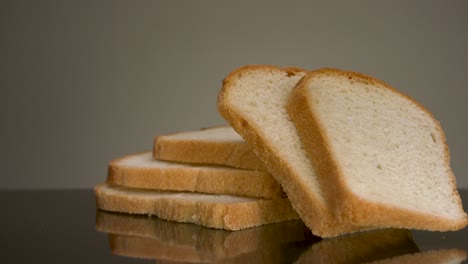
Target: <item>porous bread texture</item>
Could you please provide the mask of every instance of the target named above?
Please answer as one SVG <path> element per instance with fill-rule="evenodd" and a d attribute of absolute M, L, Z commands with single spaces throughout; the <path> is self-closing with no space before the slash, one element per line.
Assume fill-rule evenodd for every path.
<path fill-rule="evenodd" d="M 161 160 L 200 164 L 210 164 L 225 165 L 239 168 L 263 171 L 267 171 L 264 165 L 256 156 L 249 145 L 229 126 L 221 126 L 203 129 L 198 131 L 189 131 L 159 136 L 154 139 L 153 150 L 153 157 Z"/>
<path fill-rule="evenodd" d="M 335 217 L 359 225 L 382 226 L 445 231 L 462 229 L 467 223 L 467 217 L 462 207 L 461 200 L 456 188 L 455 178 L 450 167 L 449 154 L 444 134 L 440 125 L 428 111 L 412 99 L 386 84 L 374 78 L 357 73 L 341 71 L 334 69 L 322 69 L 307 74 L 298 84 L 292 94 L 288 104 L 288 111 L 297 128 L 308 154 L 318 173 L 324 192 L 335 208 Z"/>
<path fill-rule="evenodd" d="M 338 222 L 334 217 L 331 208 L 323 195 L 315 170 L 310 162 L 294 125 L 291 121 L 286 111 L 286 104 L 291 91 L 294 86 L 306 72 L 302 70 L 293 68 L 280 68 L 272 66 L 253 65 L 242 67 L 232 72 L 224 79 L 222 88 L 218 97 L 218 111 L 231 125 L 252 147 L 255 153 L 263 162 L 273 176 L 282 186 L 293 206 L 301 218 L 310 229 L 315 236 L 330 237 L 363 229 L 362 227 L 358 227 Z"/>
<path fill-rule="evenodd" d="M 177 191 L 185 191 L 205 193 L 267 198 L 276 198 L 285 196 L 281 187 L 271 175 L 265 172 L 250 170 L 239 169 L 223 166 L 201 166 L 179 163 L 168 162 L 156 160 L 152 158 L 151 152 L 143 152 L 135 154 L 128 155 L 110 162 L 108 170 L 107 182 L 118 185 L 137 188 Z"/>
<path fill-rule="evenodd" d="M 167 192 L 132 188 L 128 188 L 104 183 L 95 186 L 94 190 L 97 208 L 107 211 L 128 213 L 135 214 L 143 214 L 154 215 L 162 219 L 179 222 L 193 223 L 212 228 L 231 230 L 238 230 L 266 224 L 298 219 L 297 215 L 286 198 L 270 199 L 265 199 L 220 195 L 180 192 Z"/>

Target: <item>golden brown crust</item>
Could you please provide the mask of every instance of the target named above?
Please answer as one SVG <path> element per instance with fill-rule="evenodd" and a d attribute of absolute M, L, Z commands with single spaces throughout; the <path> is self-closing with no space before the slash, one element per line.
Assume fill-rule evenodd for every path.
<path fill-rule="evenodd" d="M 108 173 L 107 182 L 113 184 L 129 187 L 138 188 L 177 191 L 185 191 L 216 194 L 220 194 L 251 197 L 272 198 L 284 197 L 284 193 L 281 187 L 270 174 L 265 172 L 239 169 L 217 166 L 188 166 L 172 168 L 151 168 L 144 166 L 123 166 L 119 163 L 126 159 L 142 155 L 150 155 L 149 151 L 132 155 L 128 155 L 110 162 L 108 169 Z"/>
<path fill-rule="evenodd" d="M 429 111 L 410 97 L 398 91 L 387 84 L 369 76 L 353 72 L 346 72 L 335 69 L 324 69 L 311 72 L 302 79 L 295 88 L 288 104 L 288 111 L 296 126 L 311 160 L 317 171 L 326 195 L 336 209 L 335 216 L 342 221 L 350 221 L 358 225 L 381 226 L 388 226 L 400 228 L 410 228 L 445 231 L 462 229 L 467 223 L 467 218 L 454 222 L 434 215 L 424 214 L 405 209 L 366 200 L 354 194 L 345 183 L 344 175 L 331 152 L 330 140 L 323 131 L 323 126 L 313 110 L 313 104 L 309 99 L 311 94 L 307 95 L 307 84 L 313 78 L 323 75 L 336 75 L 351 78 L 355 81 L 368 83 L 388 89 L 406 98 L 414 103 L 434 120 L 444 140 L 446 152 L 446 164 L 450 168 L 448 149 L 442 129 Z M 455 178 L 452 173 L 451 180 L 455 201 L 462 209 L 461 200 L 456 189 Z"/>
<path fill-rule="evenodd" d="M 170 137 L 181 133 L 174 133 L 172 134 L 158 136 L 154 139 L 153 150 L 153 158 L 162 160 L 200 164 L 211 164 L 232 166 L 238 168 L 263 171 L 267 171 L 263 164 L 256 156 L 249 145 L 245 142 L 221 142 L 205 141 L 185 139 L 174 139 Z M 201 130 L 207 130 L 224 126 L 220 126 L 218 127 L 205 128 Z"/>
<path fill-rule="evenodd" d="M 100 184 L 95 186 L 94 190 L 97 208 L 106 211 L 154 215 L 162 219 L 179 222 L 192 223 L 217 229 L 238 230 L 265 224 L 298 219 L 297 215 L 286 198 L 270 199 L 259 199 L 251 198 L 244 201 L 238 202 L 219 200 L 216 195 L 211 195 L 212 199 L 207 199 L 208 195 L 204 195 L 204 200 L 182 199 L 178 198 L 184 195 L 184 193 L 175 193 L 170 195 L 150 196 L 161 192 L 138 189 L 120 187 L 107 184 Z"/>
<path fill-rule="evenodd" d="M 315 235 L 323 237 L 327 237 L 336 236 L 348 232 L 353 232 L 363 229 L 359 227 L 338 223 L 332 215 L 330 210 L 306 187 L 300 184 L 300 181 L 295 173 L 293 168 L 277 154 L 270 144 L 261 136 L 256 126 L 244 118 L 241 114 L 236 112 L 227 102 L 230 90 L 235 85 L 236 79 L 246 72 L 253 71 L 267 71 L 290 75 L 305 71 L 295 68 L 290 68 L 282 69 L 277 67 L 265 65 L 252 65 L 239 68 L 230 73 L 223 81 L 223 86 L 218 96 L 218 111 L 230 124 L 252 147 L 255 153 L 263 162 L 273 176 L 282 186 L 293 206 L 302 219 Z"/>

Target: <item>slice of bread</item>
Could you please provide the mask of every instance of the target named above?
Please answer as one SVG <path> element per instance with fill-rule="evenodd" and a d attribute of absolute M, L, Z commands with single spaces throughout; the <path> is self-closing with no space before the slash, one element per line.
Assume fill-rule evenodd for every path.
<path fill-rule="evenodd" d="M 220 195 L 206 194 L 183 192 L 168 192 L 142 189 L 130 188 L 107 184 L 98 184 L 94 189 L 97 208 L 107 211 L 119 212 L 135 214 L 143 214 L 154 215 L 162 219 L 180 222 L 193 223 L 204 226 L 213 228 L 231 230 L 238 230 L 265 224 L 298 219 L 297 215 L 286 198 L 270 199 L 265 199 Z"/>
<path fill-rule="evenodd" d="M 338 222 L 323 193 L 314 168 L 308 158 L 296 129 L 286 111 L 286 104 L 291 91 L 297 82 L 307 73 L 303 70 L 292 68 L 279 68 L 271 66 L 245 66 L 232 72 L 224 79 L 222 88 L 218 97 L 218 111 L 231 125 L 252 147 L 257 156 L 262 160 L 272 175 L 282 186 L 293 206 L 301 218 L 310 229 L 315 236 L 330 237 L 359 230 L 363 228 Z"/>
<path fill-rule="evenodd" d="M 122 238 L 112 238 L 111 247 L 122 254 L 151 257 L 162 259 L 185 261 L 206 261 L 210 262 L 233 257 L 268 248 L 278 248 L 283 245 L 312 241 L 309 237 L 308 228 L 299 220 L 270 224 L 234 232 L 225 230 L 214 229 L 192 224 L 171 222 L 155 218 L 150 218 L 146 216 L 111 213 L 98 210 L 96 216 L 96 229 L 102 232 L 118 235 Z M 141 248 L 138 253 L 135 248 L 131 253 L 128 246 L 125 250 L 123 241 L 139 244 Z M 142 239 L 131 240 L 123 237 L 137 237 Z"/>
<path fill-rule="evenodd" d="M 218 126 L 195 131 L 190 131 L 158 136 L 154 141 L 153 154 L 154 158 L 169 161 L 200 164 L 208 164 L 225 165 L 239 168 L 264 171 L 267 171 L 262 162 L 256 156 L 249 145 L 229 126 Z"/>
<path fill-rule="evenodd" d="M 304 253 L 303 253 L 295 263 L 297 264 L 304 263 L 341 263 L 345 264 L 362 263 L 391 258 L 398 256 L 419 252 L 419 247 L 414 243 L 410 230 L 400 229 L 381 229 L 379 230 L 350 234 L 334 238 L 322 240 L 318 243 L 314 244 Z"/>
<path fill-rule="evenodd" d="M 271 175 L 265 172 L 250 170 L 238 169 L 225 166 L 201 166 L 179 163 L 172 163 L 153 159 L 150 152 L 144 152 L 136 154 L 129 155 L 110 162 L 108 169 L 107 183 L 138 188 L 177 191 L 185 191 L 216 194 L 220 194 L 251 197 L 274 198 L 285 196 L 280 186 Z"/>
<path fill-rule="evenodd" d="M 335 209 L 335 216 L 343 221 L 350 221 L 357 225 L 382 226 L 440 231 L 458 230 L 466 226 L 468 221 L 456 188 L 455 178 L 450 167 L 449 153 L 444 134 L 440 125 L 426 109 L 412 99 L 379 80 L 362 74 L 331 69 L 322 69 L 307 74 L 298 84 L 291 95 L 288 105 L 288 111 L 295 124 L 324 189 L 323 193 L 331 202 Z"/>

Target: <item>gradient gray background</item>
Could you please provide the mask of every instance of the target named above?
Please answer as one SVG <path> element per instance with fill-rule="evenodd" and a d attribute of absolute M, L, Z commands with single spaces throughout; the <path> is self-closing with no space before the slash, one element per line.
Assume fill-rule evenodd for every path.
<path fill-rule="evenodd" d="M 0 7 L 0 78 L 2 114 L 1 189 L 34 188 L 89 188 L 105 179 L 108 161 L 122 155 L 151 149 L 153 137 L 158 134 L 194 129 L 225 123 L 216 111 L 216 98 L 224 76 L 237 67 L 247 64 L 268 64 L 308 68 L 335 67 L 374 75 L 413 97 L 427 107 L 440 121 L 446 133 L 452 157 L 452 166 L 460 187 L 468 187 L 468 168 L 466 160 L 468 145 L 467 100 L 468 39 L 468 1 L 276 1 L 272 2 L 236 1 L 48 1 L 2 1 Z"/>

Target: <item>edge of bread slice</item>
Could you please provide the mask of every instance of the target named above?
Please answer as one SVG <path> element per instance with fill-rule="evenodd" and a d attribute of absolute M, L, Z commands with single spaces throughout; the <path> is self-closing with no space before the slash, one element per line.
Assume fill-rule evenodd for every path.
<path fill-rule="evenodd" d="M 143 214 L 154 215 L 162 219 L 180 222 L 192 223 L 213 228 L 231 230 L 238 230 L 266 224 L 298 219 L 297 215 L 286 198 L 270 199 L 265 199 L 220 195 L 206 194 L 183 192 L 169 192 L 123 187 L 104 183 L 95 186 L 94 190 L 97 208 L 107 211 L 119 212 L 135 214 Z"/>
<path fill-rule="evenodd" d="M 229 126 L 217 126 L 195 131 L 188 131 L 158 136 L 154 139 L 153 150 L 153 156 L 155 159 L 178 162 L 201 164 L 208 164 L 225 165 L 239 168 L 263 171 L 267 171 L 262 162 L 256 156 L 249 145 Z"/>
<path fill-rule="evenodd" d="M 447 231 L 461 229 L 467 225 L 467 216 L 464 212 L 450 165 L 448 148 L 442 128 L 429 111 L 412 99 L 382 81 L 359 73 L 342 71 L 335 69 L 321 69 L 307 74 L 297 85 L 291 95 L 288 105 L 288 112 L 295 124 L 311 160 L 317 170 L 324 192 L 335 208 L 335 216 L 339 219 L 359 225 L 386 226 L 390 227 L 422 229 L 436 231 Z"/>
<path fill-rule="evenodd" d="M 294 208 L 305 223 L 311 230 L 313 234 L 322 237 L 330 237 L 366 229 L 361 227 L 338 222 L 334 216 L 331 208 L 323 195 L 314 169 L 308 158 L 295 127 L 286 111 L 287 100 L 293 87 L 306 72 L 296 68 L 281 68 L 264 65 L 252 65 L 239 68 L 230 73 L 223 81 L 223 86 L 218 96 L 218 111 L 230 124 L 252 147 L 255 153 L 263 162 L 273 176 L 282 186 Z"/>
<path fill-rule="evenodd" d="M 280 186 L 271 175 L 266 172 L 233 168 L 224 166 L 199 166 L 195 165 L 154 160 L 150 152 L 144 152 L 125 156 L 114 160 L 109 163 L 107 182 L 113 184 L 136 188 L 153 189 L 175 191 L 185 191 L 216 194 L 221 194 L 250 197 L 275 198 L 285 196 Z"/>

